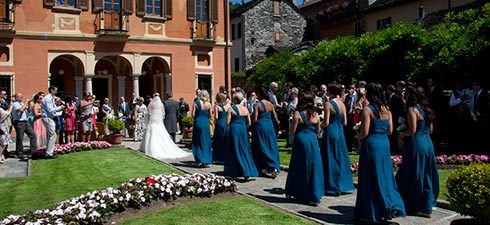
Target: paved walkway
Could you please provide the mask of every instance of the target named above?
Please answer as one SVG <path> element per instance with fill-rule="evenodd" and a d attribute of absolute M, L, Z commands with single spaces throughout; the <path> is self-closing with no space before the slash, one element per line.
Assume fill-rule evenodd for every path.
<path fill-rule="evenodd" d="M 0 164 L 0 178 L 14 178 L 28 176 L 29 173 L 30 162 L 20 161 L 16 158 L 7 158 L 4 164 Z M 15 143 L 13 143 L 8 146 L 8 151 L 15 155 Z M 24 141 L 24 145 L 25 149 L 28 149 L 29 143 L 29 138 L 25 138 Z M 15 142 L 15 137 L 13 137 L 13 141 Z"/>
<path fill-rule="evenodd" d="M 263 201 L 271 205 L 323 224 L 355 224 L 356 222 L 352 220 L 356 197 L 356 192 L 350 194 L 337 197 L 323 197 L 319 206 L 315 207 L 289 201 L 285 198 L 284 191 L 287 173 L 283 171 L 276 179 L 263 178 L 263 177 L 254 178 L 255 180 L 243 183 L 238 183 L 239 191 L 243 193 Z M 433 212 L 432 219 L 420 218 L 421 217 L 408 216 L 404 218 L 397 218 L 392 220 L 400 224 L 408 225 L 413 224 L 436 225 L 450 224 L 452 220 L 463 218 L 458 214 L 452 211 L 436 207 Z M 191 156 L 186 158 L 163 161 L 175 167 L 188 173 L 214 173 L 218 175 L 222 175 L 223 165 L 212 165 L 208 168 L 198 168 L 192 167 L 193 157 Z M 140 142 L 125 141 L 123 144 L 127 147 L 133 149 L 138 149 Z"/>

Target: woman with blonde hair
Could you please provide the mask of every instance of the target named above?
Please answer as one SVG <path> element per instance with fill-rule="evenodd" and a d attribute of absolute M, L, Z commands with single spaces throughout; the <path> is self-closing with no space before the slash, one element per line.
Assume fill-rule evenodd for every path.
<path fill-rule="evenodd" d="M 210 124 L 209 120 L 211 115 L 211 109 L 212 107 L 209 101 L 209 94 L 207 90 L 203 90 L 199 92 L 197 97 L 194 102 L 192 114 L 194 120 L 192 140 L 192 149 L 197 168 L 198 167 L 207 167 L 207 163 L 208 164 L 212 163 L 211 138 Z"/>
<path fill-rule="evenodd" d="M 212 153 L 214 162 L 222 163 L 224 161 L 224 157 L 226 146 L 224 143 L 226 143 L 226 139 L 227 127 L 226 122 L 227 112 L 231 106 L 227 102 L 227 96 L 223 93 L 218 93 L 216 96 L 217 103 L 214 108 L 215 122 L 215 128 L 213 138 L 212 148 L 213 152 Z"/>

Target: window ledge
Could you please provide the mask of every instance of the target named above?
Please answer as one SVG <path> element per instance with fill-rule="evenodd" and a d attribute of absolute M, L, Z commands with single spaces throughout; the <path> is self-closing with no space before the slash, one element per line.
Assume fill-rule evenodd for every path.
<path fill-rule="evenodd" d="M 52 9 L 52 11 L 62 13 L 79 14 L 80 14 L 82 10 L 80 9 L 75 8 L 71 7 L 59 6 L 54 6 Z"/>
<path fill-rule="evenodd" d="M 164 23 L 166 20 L 166 18 L 157 16 L 152 16 L 146 15 L 144 16 L 143 17 L 143 21 L 157 22 Z"/>

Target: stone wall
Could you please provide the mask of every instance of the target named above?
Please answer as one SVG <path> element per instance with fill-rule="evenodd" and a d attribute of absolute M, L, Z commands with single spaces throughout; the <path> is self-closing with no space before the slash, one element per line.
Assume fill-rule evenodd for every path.
<path fill-rule="evenodd" d="M 264 0 L 244 13 L 242 17 L 244 22 L 243 31 L 245 42 L 245 61 L 246 69 L 249 69 L 253 67 L 259 62 L 265 58 L 265 51 L 269 46 L 273 46 L 277 49 L 283 49 L 294 46 L 302 42 L 306 26 L 306 19 L 300 14 L 292 8 L 289 4 L 284 1 L 280 1 L 280 16 L 275 16 L 273 10 L 273 0 Z M 275 36 L 277 31 L 280 36 L 280 40 L 276 40 Z"/>

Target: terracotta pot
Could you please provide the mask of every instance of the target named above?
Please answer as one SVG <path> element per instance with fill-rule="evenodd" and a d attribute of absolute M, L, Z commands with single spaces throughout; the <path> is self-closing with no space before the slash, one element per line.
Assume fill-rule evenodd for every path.
<path fill-rule="evenodd" d="M 109 135 L 108 136 L 108 142 L 112 144 L 121 144 L 123 139 L 124 134 L 111 134 Z"/>
<path fill-rule="evenodd" d="M 183 139 L 192 139 L 192 128 L 184 128 L 183 131 Z"/>

